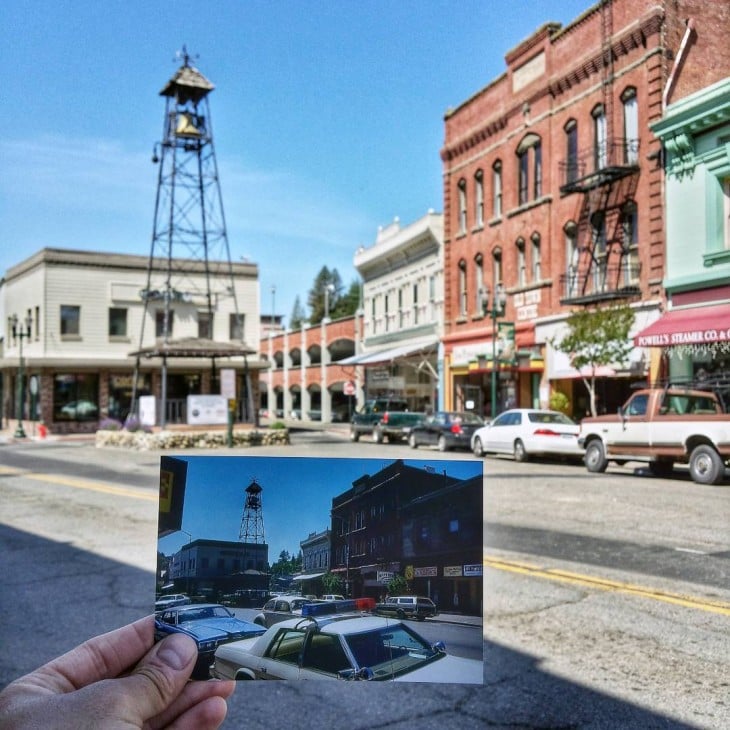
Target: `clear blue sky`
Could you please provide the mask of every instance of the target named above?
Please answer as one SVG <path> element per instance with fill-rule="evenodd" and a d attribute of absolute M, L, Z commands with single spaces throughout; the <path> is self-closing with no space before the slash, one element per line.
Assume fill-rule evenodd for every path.
<path fill-rule="evenodd" d="M 269 545 L 269 562 L 275 562 L 284 549 L 295 556 L 299 550 L 299 543 L 311 533 L 322 531 L 330 526 L 331 499 L 351 488 L 353 481 L 367 474 L 372 475 L 393 463 L 393 459 L 366 459 L 238 456 L 182 456 L 175 457 L 188 462 L 186 493 L 183 514 L 182 529 L 191 535 L 192 540 L 201 539 L 238 540 L 246 495 L 245 490 L 254 479 L 262 488 L 261 499 L 265 540 Z M 448 460 L 436 459 L 406 460 L 406 465 L 424 469 L 428 468 L 455 478 L 466 479 L 482 474 L 483 464 L 481 460 Z M 176 532 L 159 540 L 159 549 L 168 556 L 190 540 L 184 532 Z"/>
<path fill-rule="evenodd" d="M 322 265 L 338 269 L 345 285 L 356 278 L 352 258 L 359 245 L 372 246 L 378 228 L 397 216 L 406 224 L 432 209 L 443 210 L 440 151 L 443 141 L 443 116 L 505 70 L 504 54 L 548 20 L 568 23 L 594 3 L 584 0 L 233 0 L 206 2 L 144 0 L 3 0 L 0 28 L 0 66 L 3 70 L 0 151 L 0 273 L 43 246 L 149 254 L 157 171 L 150 161 L 153 144 L 161 138 L 164 104 L 158 93 L 179 66 L 174 53 L 186 45 L 200 71 L 217 86 L 209 99 L 232 258 L 246 257 L 259 264 L 262 313 L 272 310 L 271 287 L 276 286 L 275 307 L 288 320 L 297 293 L 305 304 L 307 292 Z"/>

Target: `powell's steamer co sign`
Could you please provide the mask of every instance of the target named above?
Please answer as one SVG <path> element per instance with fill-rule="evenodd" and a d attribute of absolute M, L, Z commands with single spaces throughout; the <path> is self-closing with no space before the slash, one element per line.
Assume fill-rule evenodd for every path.
<path fill-rule="evenodd" d="M 637 336 L 636 341 L 636 345 L 643 347 L 660 347 L 680 345 L 705 344 L 730 341 L 730 328 L 709 328 L 707 329 L 689 330 L 670 333 L 661 333 Z"/>

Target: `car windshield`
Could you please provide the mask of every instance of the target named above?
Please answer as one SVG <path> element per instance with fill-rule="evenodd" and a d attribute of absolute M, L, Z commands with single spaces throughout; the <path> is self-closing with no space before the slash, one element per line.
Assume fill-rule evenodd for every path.
<path fill-rule="evenodd" d="M 181 611 L 179 614 L 179 621 L 189 621 L 214 618 L 229 618 L 234 617 L 232 613 L 222 606 L 215 606 L 211 607 L 207 607 L 194 609 L 187 611 Z"/>
<path fill-rule="evenodd" d="M 442 656 L 442 653 L 434 649 L 422 638 L 402 623 L 375 630 L 347 636 L 346 641 L 359 668 L 369 667 L 373 671 L 375 680 L 383 680 L 412 671 Z"/>
<path fill-rule="evenodd" d="M 576 425 L 574 421 L 564 414 L 557 412 L 529 412 L 528 417 L 529 421 L 533 423 L 546 424 Z"/>
<path fill-rule="evenodd" d="M 458 412 L 449 414 L 449 420 L 452 422 L 474 425 L 483 425 L 484 421 L 476 414 L 469 412 Z"/>

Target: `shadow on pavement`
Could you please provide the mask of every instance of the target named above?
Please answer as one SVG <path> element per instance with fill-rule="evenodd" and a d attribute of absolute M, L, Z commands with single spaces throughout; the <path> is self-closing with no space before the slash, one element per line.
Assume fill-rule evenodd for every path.
<path fill-rule="evenodd" d="M 688 728 L 693 727 L 542 672 L 539 658 L 485 641 L 485 687 L 426 684 L 385 685 L 360 683 L 300 682 L 240 683 L 229 705 L 229 715 L 222 727 L 260 730 L 284 723 L 289 728 L 345 728 L 355 730 L 375 728 L 433 730 L 472 728 Z M 151 573 L 0 524 L 0 546 L 4 559 L 4 573 L 0 599 L 0 687 L 92 636 L 110 630 L 147 614 L 152 606 L 155 582 Z"/>

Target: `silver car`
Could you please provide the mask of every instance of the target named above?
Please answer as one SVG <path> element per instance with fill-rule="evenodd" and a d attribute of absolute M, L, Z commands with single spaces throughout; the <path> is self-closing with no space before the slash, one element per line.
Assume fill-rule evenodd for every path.
<path fill-rule="evenodd" d="M 322 601 L 300 596 L 281 596 L 270 599 L 263 607 L 261 612 L 255 616 L 254 623 L 268 628 L 275 624 L 288 619 L 302 615 L 302 607 L 306 604 L 317 603 Z"/>

